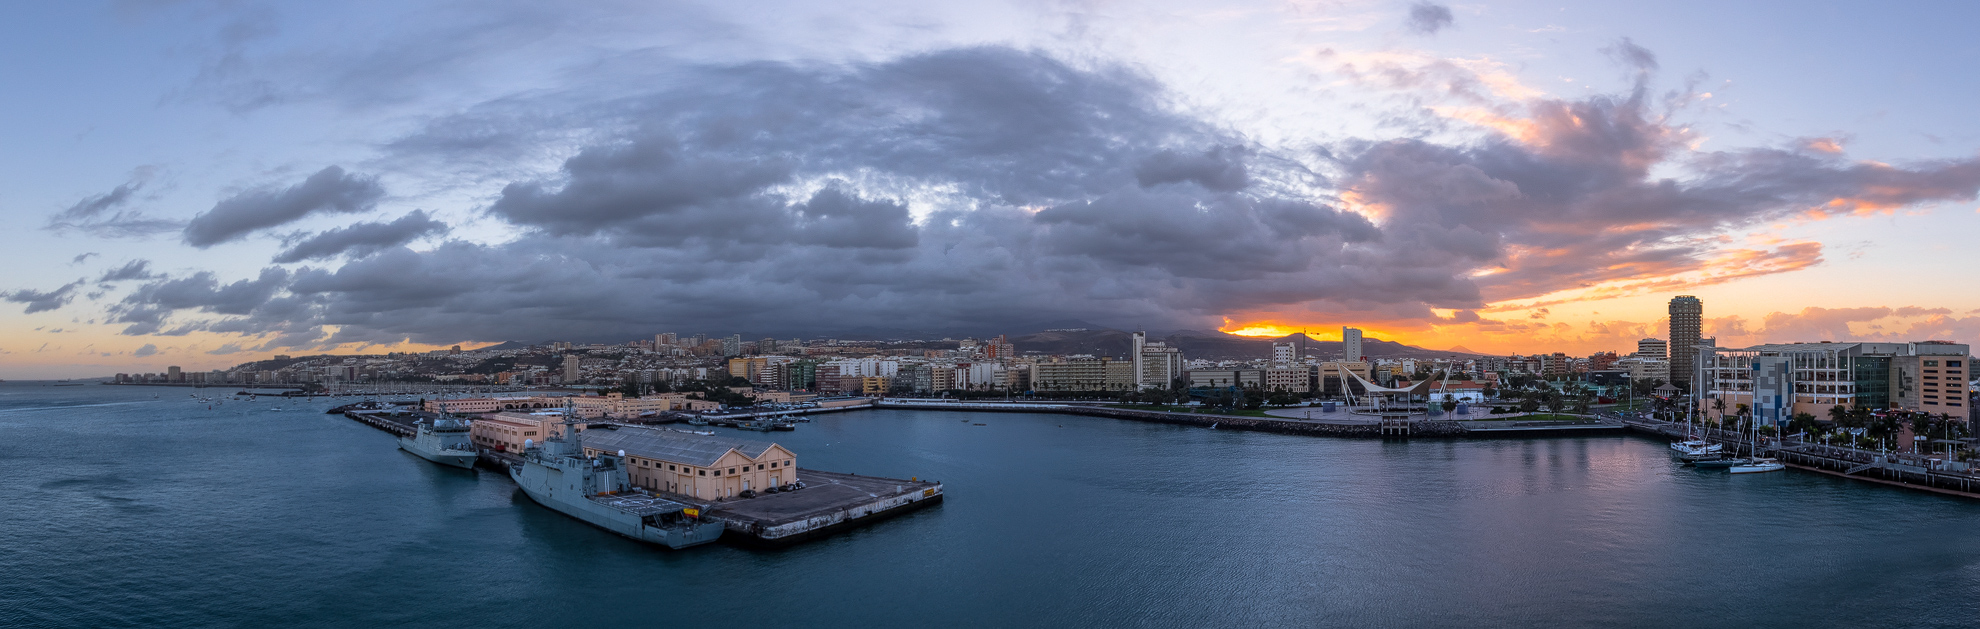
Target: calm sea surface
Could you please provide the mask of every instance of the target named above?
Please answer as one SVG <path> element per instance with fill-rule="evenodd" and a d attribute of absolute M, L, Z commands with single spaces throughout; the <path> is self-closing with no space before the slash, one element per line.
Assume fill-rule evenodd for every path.
<path fill-rule="evenodd" d="M 577 625 L 968 626 L 1948 626 L 1980 625 L 1980 504 L 1798 472 L 1735 477 L 1674 467 L 1661 443 L 1635 437 L 1396 443 L 1294 437 L 1053 415 L 867 411 L 830 415 L 773 438 L 797 451 L 804 467 L 946 482 L 945 505 L 782 551 L 711 546 L 676 553 L 623 539 L 532 504 L 500 473 L 446 469 L 397 451 L 390 435 L 322 411 L 331 401 L 194 404 L 185 389 L 0 383 L 0 626 L 385 626 L 532 627 Z"/>

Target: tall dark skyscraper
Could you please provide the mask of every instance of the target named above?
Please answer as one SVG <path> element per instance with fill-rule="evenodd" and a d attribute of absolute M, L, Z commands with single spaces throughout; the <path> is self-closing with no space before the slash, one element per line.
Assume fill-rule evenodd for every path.
<path fill-rule="evenodd" d="M 1670 319 L 1669 358 L 1672 381 L 1683 387 L 1690 387 L 1697 354 L 1695 347 L 1701 339 L 1702 302 L 1694 296 L 1683 295 L 1673 298 L 1669 303 L 1668 310 Z"/>

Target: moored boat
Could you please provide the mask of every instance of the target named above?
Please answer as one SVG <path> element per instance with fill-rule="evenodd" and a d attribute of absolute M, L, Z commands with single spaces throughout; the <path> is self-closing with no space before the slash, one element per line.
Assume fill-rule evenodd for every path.
<path fill-rule="evenodd" d="M 1693 461 L 1691 465 L 1700 469 L 1726 469 L 1739 464 L 1743 462 L 1743 459 L 1731 458 L 1712 458 Z"/>
<path fill-rule="evenodd" d="M 479 455 L 472 444 L 469 426 L 460 420 L 444 417 L 430 421 L 421 420 L 415 424 L 416 431 L 412 436 L 402 437 L 398 440 L 400 448 L 433 462 L 470 469 L 476 464 Z"/>
<path fill-rule="evenodd" d="M 539 444 L 526 440 L 522 464 L 510 468 L 511 477 L 532 500 L 546 507 L 626 537 L 679 549 L 715 541 L 724 531 L 723 523 L 701 518 L 698 508 L 661 498 L 631 484 L 623 452 L 586 457 L 583 450 L 581 433 L 567 414 L 562 433 Z"/>
<path fill-rule="evenodd" d="M 1771 472 L 1785 470 L 1784 464 L 1773 458 L 1755 458 L 1742 461 L 1728 468 L 1729 472 L 1735 474 Z"/>

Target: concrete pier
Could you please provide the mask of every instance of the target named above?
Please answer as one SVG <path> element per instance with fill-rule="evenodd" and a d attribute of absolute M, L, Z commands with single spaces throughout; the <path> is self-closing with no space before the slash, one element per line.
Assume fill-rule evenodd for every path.
<path fill-rule="evenodd" d="M 943 500 L 943 484 L 934 481 L 894 479 L 800 469 L 799 475 L 806 487 L 800 490 L 761 495 L 746 499 L 731 499 L 707 504 L 706 516 L 722 520 L 728 528 L 727 541 L 773 545 L 786 545 L 815 538 L 937 504 Z"/>
<path fill-rule="evenodd" d="M 351 411 L 342 414 L 349 418 L 372 427 L 400 436 L 411 436 L 415 431 L 411 416 L 393 416 L 378 412 Z"/>

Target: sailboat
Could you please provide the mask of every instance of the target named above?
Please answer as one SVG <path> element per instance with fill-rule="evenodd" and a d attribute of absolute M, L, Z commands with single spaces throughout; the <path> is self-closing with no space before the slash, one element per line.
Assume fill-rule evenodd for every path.
<path fill-rule="evenodd" d="M 1728 471 L 1733 474 L 1760 473 L 1785 470 L 1785 465 L 1773 458 L 1760 457 L 1757 428 L 1758 424 L 1757 419 L 1749 419 L 1752 441 L 1751 457 L 1737 462 L 1729 467 Z"/>
<path fill-rule="evenodd" d="M 1670 444 L 1674 457 L 1686 462 L 1691 463 L 1706 459 L 1720 458 L 1724 445 L 1711 443 L 1698 436 L 1689 416 L 1687 416 L 1687 434 L 1684 440 L 1674 442 Z"/>

